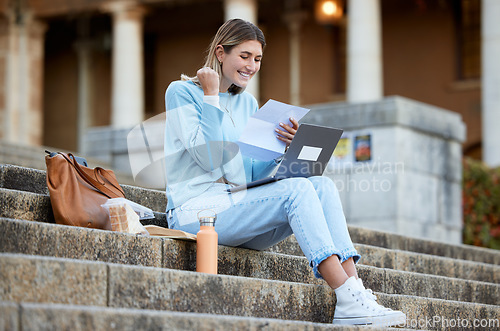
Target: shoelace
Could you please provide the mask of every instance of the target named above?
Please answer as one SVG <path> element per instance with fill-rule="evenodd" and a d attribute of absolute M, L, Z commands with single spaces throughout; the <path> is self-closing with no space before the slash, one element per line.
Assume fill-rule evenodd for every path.
<path fill-rule="evenodd" d="M 367 289 L 365 288 L 363 283 L 361 279 L 359 279 L 358 282 L 362 291 L 367 298 L 373 300 L 373 301 L 377 301 L 377 297 L 374 295 L 372 290 L 371 289 Z"/>
<path fill-rule="evenodd" d="M 373 312 L 377 311 L 381 312 L 388 311 L 392 311 L 392 309 L 384 307 L 377 302 L 377 298 L 375 294 L 374 296 L 372 289 L 366 289 L 363 284 L 361 280 L 360 279 L 359 283 L 361 290 L 359 293 L 365 297 L 370 302 L 371 300 L 371 304 L 368 306 L 371 307 Z"/>
<path fill-rule="evenodd" d="M 364 290 L 360 290 L 358 289 L 353 291 L 352 296 L 355 297 L 357 302 L 361 301 L 361 305 L 366 308 L 366 309 L 376 313 L 382 313 L 383 311 L 387 311 L 388 308 L 386 308 L 380 305 L 375 301 L 368 298 L 365 294 L 366 289 Z"/>
<path fill-rule="evenodd" d="M 373 301 L 377 301 L 377 299 L 376 295 L 374 295 L 372 290 L 370 289 L 368 289 L 364 288 L 363 293 L 367 298 L 373 300 Z"/>

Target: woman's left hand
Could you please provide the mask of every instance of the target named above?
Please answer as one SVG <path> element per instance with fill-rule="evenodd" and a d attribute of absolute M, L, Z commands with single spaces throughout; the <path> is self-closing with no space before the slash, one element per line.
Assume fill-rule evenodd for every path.
<path fill-rule="evenodd" d="M 290 117 L 290 122 L 292 126 L 282 123 L 278 124 L 285 130 L 276 129 L 274 130 L 278 133 L 277 138 L 278 139 L 286 143 L 287 147 L 289 146 L 291 142 L 297 131 L 299 124 L 294 118 Z"/>

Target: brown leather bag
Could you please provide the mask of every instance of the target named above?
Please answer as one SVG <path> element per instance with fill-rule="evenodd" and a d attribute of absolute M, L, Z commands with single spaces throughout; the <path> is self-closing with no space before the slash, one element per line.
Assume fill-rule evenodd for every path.
<path fill-rule="evenodd" d="M 47 185 L 49 190 L 51 203 L 56 223 L 61 224 L 109 230 L 111 230 L 111 225 L 108 213 L 101 205 L 111 198 L 125 197 L 124 193 L 117 180 L 112 170 L 107 170 L 100 167 L 93 169 L 80 165 L 72 154 L 58 153 L 54 156 L 55 153 L 46 156 L 47 176 Z"/>

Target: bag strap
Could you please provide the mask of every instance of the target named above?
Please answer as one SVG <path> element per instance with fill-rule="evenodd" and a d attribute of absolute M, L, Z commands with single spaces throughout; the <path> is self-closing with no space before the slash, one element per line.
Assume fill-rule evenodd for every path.
<path fill-rule="evenodd" d="M 104 195 L 110 199 L 113 198 L 107 193 L 103 191 L 110 191 L 106 186 L 102 184 L 97 180 L 89 176 L 82 170 L 80 166 L 76 161 L 73 154 L 69 153 L 68 152 L 68 156 L 67 156 L 63 153 L 57 153 L 61 155 L 66 159 L 66 161 L 69 163 L 73 166 L 82 179 L 99 192 Z M 121 189 L 120 192 L 122 192 Z"/>
<path fill-rule="evenodd" d="M 99 192 L 109 198 L 111 198 L 108 194 L 102 191 L 98 186 L 102 186 L 104 185 L 98 183 L 84 172 L 79 166 L 76 161 L 73 161 L 69 158 L 72 156 L 74 157 L 70 152 L 67 157 L 64 153 L 62 153 L 58 152 L 58 154 L 62 155 L 68 163 L 72 165 L 73 167 L 83 180 Z"/>
<path fill-rule="evenodd" d="M 123 190 L 119 185 L 117 186 L 108 178 L 101 173 L 103 173 L 112 178 L 115 180 L 113 175 L 110 174 L 109 171 L 101 167 L 96 167 L 94 170 L 94 174 L 97 180 L 99 181 L 98 176 L 103 177 L 101 178 L 107 179 L 109 184 L 110 184 L 121 193 L 125 196 L 125 194 Z M 105 185 L 105 184 L 104 180 L 101 184 Z"/>
<path fill-rule="evenodd" d="M 81 169 L 81 165 L 77 161 L 74 155 L 70 153 L 69 155 L 73 160 L 73 164 L 87 179 L 92 181 L 94 185 L 98 187 L 102 193 L 102 191 L 108 192 L 111 196 L 110 198 L 116 197 L 118 196 L 117 192 L 113 191 L 108 184 L 109 184 L 114 188 L 120 193 L 121 193 L 122 197 L 125 197 L 125 194 L 122 189 L 117 182 L 116 178 L 103 168 L 99 167 L 96 167 L 93 172 L 94 174 L 94 178 L 88 175 L 85 171 Z M 102 182 L 99 179 L 100 176 L 103 179 Z M 108 176 L 103 175 L 102 172 Z M 114 183 L 112 182 L 116 182 L 116 186 Z M 103 180 L 107 180 L 107 182 Z"/>

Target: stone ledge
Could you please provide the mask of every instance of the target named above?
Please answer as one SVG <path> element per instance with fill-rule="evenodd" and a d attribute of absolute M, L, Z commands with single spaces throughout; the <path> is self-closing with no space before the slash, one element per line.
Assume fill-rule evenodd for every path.
<path fill-rule="evenodd" d="M 386 248 L 439 256 L 485 263 L 496 265 L 500 265 L 500 251 L 496 250 L 468 245 L 458 245 L 450 244 L 428 240 L 409 237 L 397 234 L 352 226 L 349 226 L 350 235 L 354 242 L 361 244 L 366 244 Z"/>
<path fill-rule="evenodd" d="M 107 267 L 104 263 L 83 261 L 75 262 L 69 260 L 40 257 L 34 257 L 12 254 L 0 254 L 0 301 L 49 303 L 80 304 L 105 306 L 107 301 Z"/>
<path fill-rule="evenodd" d="M 18 191 L 9 189 L 0 188 L 0 200 L 2 207 L 0 210 L 0 217 L 42 222 L 51 223 L 55 223 L 55 221 L 49 196 L 35 193 Z"/>
<path fill-rule="evenodd" d="M 50 223 L 55 223 L 54 217 L 49 195 L 40 194 L 29 192 L 0 188 L 0 201 L 5 208 L 0 209 L 0 217 L 10 218 L 31 221 Z M 142 221 L 143 224 L 153 224 L 167 227 L 166 214 L 167 213 L 154 211 L 154 219 L 147 219 Z M 142 203 L 147 207 L 149 207 L 149 205 Z"/>
<path fill-rule="evenodd" d="M 378 295 L 380 303 L 385 306 L 394 307 L 406 313 L 407 317 L 407 321 L 405 326 L 414 329 L 437 330 L 455 330 L 459 329 L 466 330 L 472 329 L 477 330 L 485 330 L 490 331 L 496 327 L 472 327 L 475 321 L 484 321 L 492 323 L 498 327 L 500 312 L 500 306 L 495 306 L 491 305 L 464 303 L 439 299 L 428 299 L 399 295 Z M 458 323 L 465 323 L 470 327 L 457 327 Z"/>
<path fill-rule="evenodd" d="M 37 222 L 24 221 L 4 219 L 0 219 L 0 229 L 5 236 L 0 242 L 0 252 L 6 252 L 83 260 L 96 261 L 158 267 L 162 267 L 162 253 L 163 241 L 159 238 L 151 238 L 129 234 L 125 234 L 101 230 Z"/>
<path fill-rule="evenodd" d="M 500 284 L 500 266 L 480 262 L 476 262 L 432 255 L 425 254 L 393 249 L 391 250 L 384 248 L 362 244 L 355 244 L 355 247 L 362 256 L 361 264 L 364 264 L 377 267 L 424 274 L 429 274 L 454 278 L 466 279 L 489 283 Z"/>
<path fill-rule="evenodd" d="M 459 114 L 448 110 L 407 98 L 399 96 L 390 96 L 376 102 L 364 103 L 335 103 L 316 105 L 310 106 L 311 112 L 306 115 L 302 121 L 309 123 L 326 124 L 330 123 L 345 130 L 363 129 L 370 127 L 392 125 L 399 125 L 408 127 L 442 137 L 445 139 L 452 139 L 462 143 L 465 139 L 466 127 Z M 334 117 L 336 123 L 331 123 Z"/>
<path fill-rule="evenodd" d="M 350 225 L 348 226 L 351 238 L 354 243 L 368 245 L 393 250 L 399 250 L 454 259 L 497 265 L 500 265 L 500 251 L 468 245 L 455 245 L 439 242 L 409 237 L 388 232 L 384 232 Z M 293 235 L 278 244 L 268 249 L 268 251 L 279 253 L 295 255 L 303 255 L 297 242 Z"/>
<path fill-rule="evenodd" d="M 46 182 L 46 171 L 12 165 L 0 165 L 0 188 L 23 191 L 41 194 L 49 194 Z"/>
<path fill-rule="evenodd" d="M 265 330 L 272 331 L 284 330 L 297 331 L 302 330 L 306 331 L 335 330 L 357 331 L 366 330 L 366 327 L 351 326 L 347 327 L 334 326 L 330 324 L 315 323 L 298 321 L 270 319 L 247 317 L 216 315 L 196 313 L 117 308 L 108 308 L 88 306 L 24 303 L 20 305 L 9 303 L 0 303 L 0 316 L 6 314 L 14 324 L 19 319 L 22 326 L 18 329 L 31 330 L 39 329 L 43 325 L 46 329 L 75 330 L 85 330 L 106 331 L 111 329 L 122 330 L 160 330 L 168 326 L 168 330 Z M 370 330 L 386 330 L 386 328 L 370 328 Z M 17 330 L 16 326 L 8 329 Z"/>
<path fill-rule="evenodd" d="M 372 267 L 359 268 L 360 277 L 364 279 L 367 287 L 378 292 L 382 292 L 388 294 L 402 294 L 423 297 L 474 303 L 497 305 L 500 298 L 500 285 L 488 283 L 466 280 L 432 275 L 420 274 L 403 271 L 387 269 L 376 269 Z M 365 273 L 368 276 L 364 277 Z M 380 279 L 383 279 L 382 284 Z"/>

